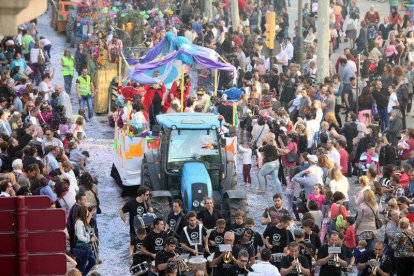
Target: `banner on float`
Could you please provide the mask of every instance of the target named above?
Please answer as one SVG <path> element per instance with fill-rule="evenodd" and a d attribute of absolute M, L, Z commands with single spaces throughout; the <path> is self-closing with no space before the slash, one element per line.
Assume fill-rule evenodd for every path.
<path fill-rule="evenodd" d="M 133 137 L 127 135 L 126 130 L 121 129 L 115 128 L 114 142 L 112 146 L 113 158 L 114 165 L 117 169 L 124 186 L 131 186 L 140 185 L 141 181 L 141 166 L 143 157 L 145 152 L 151 145 L 146 138 L 140 137 Z"/>

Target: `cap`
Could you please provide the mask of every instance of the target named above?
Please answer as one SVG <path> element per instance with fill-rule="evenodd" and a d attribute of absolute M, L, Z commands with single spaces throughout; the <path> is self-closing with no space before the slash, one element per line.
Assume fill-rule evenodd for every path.
<path fill-rule="evenodd" d="M 122 98 L 118 98 L 115 103 L 117 106 L 122 107 L 125 105 L 124 100 Z"/>
<path fill-rule="evenodd" d="M 311 162 L 316 164 L 317 162 L 318 164 L 318 159 L 316 155 L 308 155 L 308 160 Z"/>
<path fill-rule="evenodd" d="M 200 90 L 197 90 L 196 94 L 199 95 L 204 95 L 204 91 Z"/>

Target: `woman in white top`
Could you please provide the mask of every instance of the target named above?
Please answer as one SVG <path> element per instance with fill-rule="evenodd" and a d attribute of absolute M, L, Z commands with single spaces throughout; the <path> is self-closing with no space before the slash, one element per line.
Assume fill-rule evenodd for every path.
<path fill-rule="evenodd" d="M 39 85 L 40 81 L 41 81 L 41 77 L 43 74 L 44 69 L 45 55 L 42 49 L 39 41 L 36 41 L 34 46 L 30 51 L 30 63 L 31 61 L 34 76 L 34 80 L 36 84 L 36 86 Z"/>
<path fill-rule="evenodd" d="M 255 148 L 259 148 L 262 146 L 264 137 L 270 132 L 269 126 L 266 123 L 266 122 L 265 118 L 261 116 L 254 125 L 252 131 L 252 142 L 256 144 L 257 145 L 252 145 L 257 147 Z"/>
<path fill-rule="evenodd" d="M 330 177 L 331 181 L 329 182 L 329 186 L 332 193 L 339 192 L 343 193 L 345 195 L 345 199 L 344 203 L 345 206 L 349 206 L 349 196 L 348 198 L 349 184 L 348 179 L 343 175 L 340 169 L 336 168 L 332 168 L 330 172 Z"/>
<path fill-rule="evenodd" d="M 75 239 L 76 241 L 74 250 L 74 254 L 80 261 L 78 265 L 79 270 L 82 272 L 82 275 L 87 275 L 88 273 L 96 263 L 96 258 L 95 260 L 94 254 L 91 249 L 90 242 L 96 242 L 96 237 L 92 233 L 91 227 L 89 225 L 89 221 L 91 220 L 93 213 L 89 213 L 86 206 L 79 206 L 75 215 Z"/>

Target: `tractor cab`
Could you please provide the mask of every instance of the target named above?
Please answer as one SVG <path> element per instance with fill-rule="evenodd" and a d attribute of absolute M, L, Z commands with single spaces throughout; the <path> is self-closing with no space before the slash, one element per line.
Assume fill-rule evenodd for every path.
<path fill-rule="evenodd" d="M 157 121 L 161 127 L 160 136 L 160 144 L 157 152 L 157 156 L 160 163 L 160 189 L 170 191 L 173 197 L 182 199 L 184 208 L 188 210 L 198 210 L 204 206 L 203 198 L 207 196 L 214 197 L 213 191 L 221 191 L 222 179 L 220 176 L 224 174 L 225 169 L 222 165 L 226 159 L 225 148 L 225 142 L 220 137 L 218 130 L 220 127 L 220 122 L 217 115 L 197 113 L 188 114 L 184 113 L 157 115 Z"/>
<path fill-rule="evenodd" d="M 230 220 L 237 210 L 247 211 L 247 196 L 243 191 L 237 190 L 236 161 L 237 137 L 233 135 L 224 136 L 220 133 L 222 120 L 219 121 L 220 115 L 200 113 L 174 113 L 157 115 L 158 128 L 153 130 L 150 137 L 131 137 L 125 140 L 122 131 L 115 131 L 114 156 L 114 163 L 111 174 L 124 188 L 132 191 L 141 185 L 149 187 L 151 191 L 151 204 L 157 216 L 166 218 L 170 211 L 173 199 L 182 199 L 183 207 L 186 211 L 197 211 L 203 208 L 205 196 L 213 198 L 217 209 L 222 211 L 223 216 Z"/>

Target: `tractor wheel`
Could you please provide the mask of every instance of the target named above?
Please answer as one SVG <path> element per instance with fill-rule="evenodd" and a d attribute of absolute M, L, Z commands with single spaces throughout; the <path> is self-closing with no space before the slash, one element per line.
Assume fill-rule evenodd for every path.
<path fill-rule="evenodd" d="M 75 46 L 76 38 L 74 32 L 71 32 L 70 37 L 71 35 L 70 44 L 71 48 L 74 48 Z"/>
<path fill-rule="evenodd" d="M 230 189 L 233 190 L 237 189 L 237 177 L 236 168 L 234 164 L 232 179 L 231 185 Z"/>
<path fill-rule="evenodd" d="M 69 43 L 70 43 L 71 39 L 71 33 L 70 28 L 66 28 L 65 35 L 66 33 L 66 42 Z"/>
<path fill-rule="evenodd" d="M 185 211 L 189 211 L 187 210 L 188 208 L 188 193 L 186 192 L 184 193 L 183 204 L 183 208 Z"/>
<path fill-rule="evenodd" d="M 121 179 L 118 171 L 114 164 L 113 163 L 111 170 L 110 176 L 111 174 L 111 176 L 116 182 L 119 186 L 122 186 L 122 181 Z"/>
<path fill-rule="evenodd" d="M 141 169 L 141 185 L 147 187 L 148 187 L 152 190 L 153 189 L 151 181 L 149 172 L 148 165 L 146 158 L 144 158 L 142 162 Z"/>
<path fill-rule="evenodd" d="M 169 213 L 171 212 L 171 203 L 169 198 L 167 197 L 156 197 L 150 199 L 150 205 L 154 210 L 154 212 L 158 218 L 163 218 L 165 222 L 166 221 Z"/>
<path fill-rule="evenodd" d="M 108 123 L 110 127 L 115 127 L 115 121 L 112 114 L 108 116 Z"/>
<path fill-rule="evenodd" d="M 223 214 L 226 221 L 228 221 L 232 222 L 236 212 L 240 210 L 245 212 L 247 215 L 248 211 L 248 204 L 247 199 L 235 198 L 233 199 L 226 197 L 223 200 Z"/>

